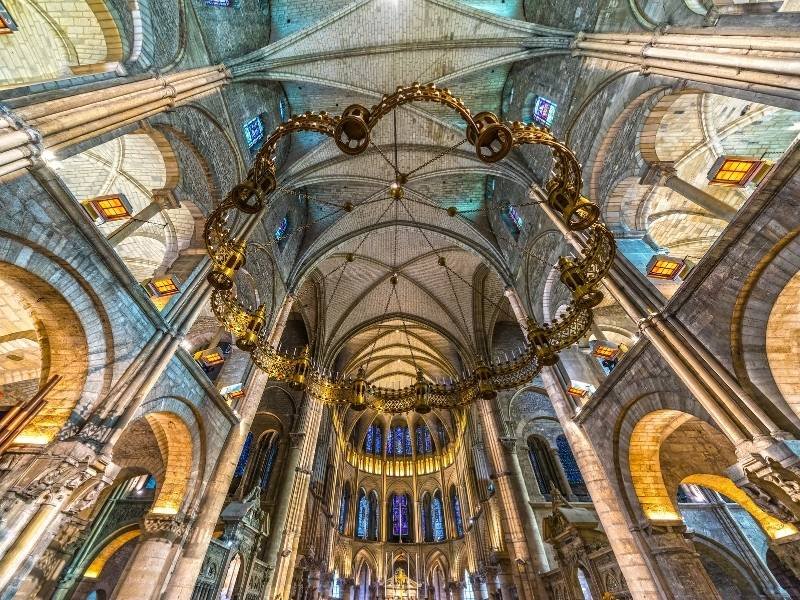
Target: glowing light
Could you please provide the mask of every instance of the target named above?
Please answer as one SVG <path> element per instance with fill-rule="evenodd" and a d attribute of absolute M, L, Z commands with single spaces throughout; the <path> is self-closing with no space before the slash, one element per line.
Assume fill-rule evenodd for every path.
<path fill-rule="evenodd" d="M 650 260 L 647 266 L 647 275 L 649 278 L 663 280 L 675 280 L 682 272 L 686 264 L 686 260 L 666 255 L 655 255 Z"/>
<path fill-rule="evenodd" d="M 532 117 L 535 122 L 545 126 L 546 127 L 551 127 L 553 123 L 556 114 L 557 104 L 546 98 L 541 96 L 536 96 L 534 103 Z"/>
<path fill-rule="evenodd" d="M 35 445 L 44 445 L 48 444 L 51 438 L 45 435 L 41 434 L 30 434 L 22 433 L 15 438 L 13 442 L 14 444 Z"/>

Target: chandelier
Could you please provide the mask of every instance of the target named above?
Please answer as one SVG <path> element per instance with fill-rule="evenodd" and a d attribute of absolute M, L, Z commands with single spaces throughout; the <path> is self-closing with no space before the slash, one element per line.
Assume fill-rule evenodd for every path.
<path fill-rule="evenodd" d="M 250 353 L 255 364 L 273 379 L 285 382 L 324 403 L 349 406 L 355 410 L 373 409 L 380 412 L 399 413 L 415 410 L 423 415 L 433 409 L 449 409 L 465 406 L 479 398 L 493 398 L 499 390 L 515 388 L 531 381 L 544 366 L 553 366 L 558 360 L 558 352 L 574 344 L 589 331 L 592 321 L 592 308 L 601 302 L 604 294 L 597 288 L 613 263 L 616 248 L 612 233 L 599 221 L 600 207 L 581 195 L 582 181 L 580 166 L 573 152 L 546 129 L 520 122 L 502 122 L 491 112 L 474 114 L 447 90 L 415 83 L 383 97 L 372 109 L 357 104 L 344 109 L 342 116 L 311 112 L 295 116 L 278 126 L 258 153 L 245 180 L 234 187 L 207 220 L 204 237 L 213 268 L 207 277 L 214 290 L 211 298 L 212 310 L 223 327 L 234 335 L 239 349 Z M 278 186 L 275 171 L 275 155 L 279 139 L 296 132 L 311 131 L 331 137 L 342 152 L 355 157 L 369 147 L 371 131 L 381 119 L 400 106 L 413 102 L 434 102 L 455 110 L 466 124 L 466 139 L 475 149 L 478 159 L 489 164 L 502 160 L 514 147 L 529 144 L 542 145 L 550 149 L 554 160 L 551 176 L 545 185 L 548 206 L 556 212 L 570 231 L 584 231 L 584 245 L 579 257 L 560 257 L 558 265 L 561 280 L 571 292 L 572 301 L 551 324 L 527 320 L 527 344 L 519 356 L 483 363 L 450 383 L 430 383 L 419 369 L 414 384 L 399 390 L 369 384 L 362 367 L 355 377 L 333 375 L 312 361 L 308 347 L 291 355 L 268 343 L 266 305 L 253 309 L 246 308 L 234 290 L 234 278 L 246 262 L 248 247 L 263 246 L 247 240 L 250 232 Z M 390 188 L 390 197 L 401 202 L 404 179 L 401 173 Z M 351 202 L 342 207 L 347 212 L 354 210 Z M 438 265 L 448 268 L 441 256 Z"/>

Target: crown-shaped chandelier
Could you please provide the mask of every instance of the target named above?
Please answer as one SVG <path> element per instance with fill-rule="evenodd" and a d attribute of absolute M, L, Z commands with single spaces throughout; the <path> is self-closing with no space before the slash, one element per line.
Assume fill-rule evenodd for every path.
<path fill-rule="evenodd" d="M 309 112 L 292 118 L 278 126 L 258 153 L 245 180 L 234 187 L 207 220 L 204 237 L 213 266 L 207 278 L 213 288 L 212 309 L 221 324 L 236 337 L 236 346 L 250 353 L 256 365 L 272 379 L 283 381 L 323 402 L 363 410 L 369 407 L 381 412 L 398 413 L 414 410 L 423 415 L 433 409 L 449 409 L 465 406 L 479 398 L 493 398 L 498 390 L 515 388 L 531 381 L 543 367 L 556 364 L 559 352 L 588 334 L 592 321 L 592 308 L 603 300 L 599 285 L 613 263 L 616 247 L 612 233 L 599 221 L 600 207 L 581 195 L 582 181 L 580 166 L 573 152 L 546 129 L 520 122 L 503 122 L 491 112 L 474 114 L 447 90 L 415 83 L 383 97 L 371 110 L 358 104 L 346 108 L 341 116 Z M 545 185 L 548 206 L 556 212 L 569 230 L 585 232 L 581 256 L 559 258 L 560 281 L 569 288 L 573 300 L 552 323 L 541 324 L 530 318 L 527 325 L 527 344 L 519 355 L 500 361 L 480 362 L 461 377 L 447 383 L 430 383 L 418 369 L 415 383 L 403 389 L 392 389 L 369 384 L 362 367 L 355 378 L 331 374 L 313 361 L 308 348 L 290 355 L 268 343 L 266 305 L 250 310 L 238 298 L 233 284 L 238 271 L 245 265 L 249 246 L 264 246 L 248 241 L 249 234 L 278 186 L 275 171 L 275 155 L 279 139 L 296 132 L 312 131 L 331 137 L 342 152 L 355 157 L 369 147 L 371 131 L 381 119 L 399 107 L 410 102 L 435 102 L 455 110 L 466 124 L 466 142 L 472 144 L 480 161 L 492 164 L 505 158 L 514 147 L 527 144 L 542 145 L 551 149 L 554 161 L 551 176 Z M 401 203 L 406 176 L 396 172 L 396 179 L 389 189 L 390 197 Z M 352 202 L 341 207 L 346 212 L 353 210 Z M 443 256 L 439 256 L 439 265 L 448 269 Z"/>

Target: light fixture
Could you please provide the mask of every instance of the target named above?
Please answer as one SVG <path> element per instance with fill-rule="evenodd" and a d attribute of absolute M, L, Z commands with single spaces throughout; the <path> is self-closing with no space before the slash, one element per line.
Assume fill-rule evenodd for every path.
<path fill-rule="evenodd" d="M 652 279 L 663 280 L 675 280 L 689 270 L 683 271 L 687 266 L 687 261 L 685 259 L 663 254 L 659 254 L 653 256 L 648 263 L 646 272 L 648 277 Z"/>
<path fill-rule="evenodd" d="M 224 363 L 224 358 L 220 349 L 218 348 L 208 349 L 196 352 L 193 357 L 200 365 L 208 369 L 215 367 Z"/>
<path fill-rule="evenodd" d="M 578 399 L 583 399 L 587 397 L 589 393 L 589 390 L 576 386 L 568 386 L 567 393 L 571 396 Z"/>
<path fill-rule="evenodd" d="M 721 156 L 713 164 L 707 175 L 710 185 L 742 188 L 751 183 L 758 184 L 772 168 L 772 163 L 751 157 L 731 156 Z"/>
<path fill-rule="evenodd" d="M 87 200 L 81 203 L 84 208 L 96 224 L 103 224 L 107 222 L 111 222 L 128 219 L 132 214 L 132 208 L 130 203 L 123 194 L 113 194 L 99 197 Z"/>
<path fill-rule="evenodd" d="M 620 351 L 619 347 L 614 346 L 610 343 L 606 341 L 598 341 L 595 345 L 592 351 L 592 356 L 601 359 L 608 360 L 612 360 L 617 357 Z"/>
<path fill-rule="evenodd" d="M 180 279 L 175 274 L 171 274 L 153 278 L 145 285 L 152 298 L 163 298 L 170 297 L 180 292 Z"/>

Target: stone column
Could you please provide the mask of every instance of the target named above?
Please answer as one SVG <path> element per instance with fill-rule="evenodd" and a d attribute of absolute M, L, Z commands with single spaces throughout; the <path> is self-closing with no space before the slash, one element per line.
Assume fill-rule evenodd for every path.
<path fill-rule="evenodd" d="M 160 593 L 175 554 L 179 549 L 179 542 L 185 528 L 182 515 L 169 515 L 150 513 L 143 518 L 141 535 L 127 566 L 117 586 L 116 600 L 147 600 L 160 598 Z"/>
<path fill-rule="evenodd" d="M 485 399 L 478 399 L 477 404 L 491 465 L 494 472 L 495 484 L 497 490 L 505 545 L 511 559 L 530 565 L 532 570 L 530 583 L 521 577 L 522 587 L 519 594 L 523 598 L 532 599 L 539 596 L 545 597 L 544 587 L 538 575 L 546 570 L 546 560 L 539 530 L 535 520 L 526 518 L 520 490 L 515 490 L 506 458 L 507 451 L 502 443 L 496 407 L 493 401 Z"/>
<path fill-rule="evenodd" d="M 731 221 L 737 213 L 736 209 L 709 193 L 680 178 L 677 174 L 674 163 L 667 162 L 651 163 L 649 172 L 642 178 L 642 183 L 656 183 L 666 187 L 676 192 L 691 202 L 714 216 L 727 222 Z"/>
<path fill-rule="evenodd" d="M 296 559 L 301 529 L 307 503 L 307 496 L 313 458 L 322 411 L 322 405 L 306 395 L 303 400 L 298 429 L 290 435 L 292 441 L 283 480 L 280 485 L 276 503 L 276 512 L 272 521 L 273 528 L 268 542 L 265 558 L 268 568 L 274 565 L 274 571 L 269 584 L 266 597 L 287 599 L 290 589 L 291 577 Z"/>
<path fill-rule="evenodd" d="M 231 428 L 211 479 L 204 493 L 204 497 L 200 504 L 199 513 L 192 527 L 191 533 L 170 579 L 170 584 L 164 595 L 164 600 L 187 600 L 191 597 L 216 524 L 230 486 L 242 447 L 256 413 L 268 379 L 267 375 L 259 370 L 255 370 L 247 386 L 247 392 L 241 404 L 241 419 L 238 425 Z"/>
<path fill-rule="evenodd" d="M 354 580 L 351 578 L 344 578 L 340 580 L 340 584 L 342 591 L 342 596 L 341 600 L 355 600 L 353 592 L 354 592 Z"/>
<path fill-rule="evenodd" d="M 547 392 L 583 477 L 596 511 L 632 596 L 636 600 L 656 600 L 662 597 L 657 579 L 651 570 L 652 566 L 646 553 L 632 534 L 618 495 L 612 485 L 606 471 L 585 431 L 572 420 L 574 409 L 569 400 L 564 383 L 555 367 L 545 367 L 542 372 L 542 378 Z"/>
<path fill-rule="evenodd" d="M 35 96 L 30 104 L 14 109 L 13 113 L 0 115 L 0 180 L 18 176 L 27 168 L 39 165 L 43 150 L 56 151 L 134 123 L 217 90 L 231 78 L 224 66 L 211 66 L 135 81 L 126 78 L 107 88 L 88 91 L 68 90 L 69 95 L 56 99 L 37 102 Z"/>
<path fill-rule="evenodd" d="M 475 594 L 477 600 L 489 600 L 489 593 L 487 585 L 486 578 L 482 573 L 477 573 L 472 575 L 472 582 L 473 590 Z"/>
<path fill-rule="evenodd" d="M 573 44 L 575 54 L 640 66 L 643 75 L 649 73 L 770 95 L 796 103 L 800 97 L 800 43 L 796 37 L 782 36 L 765 29 L 760 35 L 745 31 L 738 35 L 717 35 L 713 28 L 645 32 L 641 33 L 579 33 Z"/>

